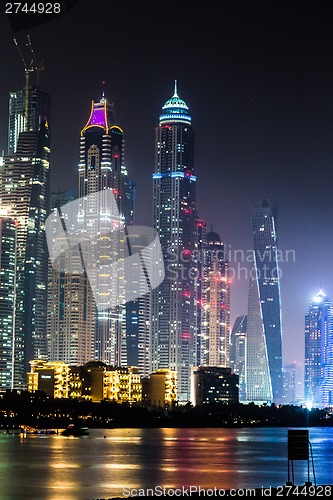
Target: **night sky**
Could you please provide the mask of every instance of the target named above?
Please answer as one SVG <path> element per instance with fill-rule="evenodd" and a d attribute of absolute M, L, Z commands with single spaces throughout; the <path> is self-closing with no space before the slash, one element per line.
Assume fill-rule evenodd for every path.
<path fill-rule="evenodd" d="M 333 298 L 332 234 L 333 192 L 333 19 L 328 5 L 323 2 L 239 1 L 205 2 L 196 7 L 193 1 L 171 2 L 93 0 L 83 0 L 63 17 L 15 34 L 22 48 L 29 33 L 38 59 L 43 59 L 45 68 L 40 75 L 40 87 L 51 94 L 52 100 L 51 130 L 52 134 L 51 190 L 77 189 L 78 180 L 79 135 L 89 116 L 91 100 L 100 98 L 104 79 L 106 95 L 115 105 L 117 119 L 125 134 L 127 170 L 137 185 L 136 224 L 152 225 L 152 175 L 154 168 L 154 135 L 162 105 L 173 93 L 174 80 L 178 79 L 178 93 L 189 105 L 195 137 L 195 169 L 197 177 L 197 207 L 200 215 L 221 237 L 229 250 L 243 250 L 246 256 L 252 248 L 250 199 L 269 198 L 278 207 L 277 230 L 279 248 L 283 254 L 288 250 L 295 250 L 295 262 L 281 263 L 281 284 L 284 363 L 304 360 L 304 317 L 309 302 L 320 287 Z M 0 22 L 0 149 L 7 149 L 8 92 L 24 87 L 23 65 L 13 42 L 13 31 L 2 7 Z M 232 285 L 231 300 L 232 325 L 236 315 L 247 313 L 248 283 L 242 270 L 242 279 L 235 279 Z M 231 262 L 232 268 L 249 268 L 249 263 Z"/>

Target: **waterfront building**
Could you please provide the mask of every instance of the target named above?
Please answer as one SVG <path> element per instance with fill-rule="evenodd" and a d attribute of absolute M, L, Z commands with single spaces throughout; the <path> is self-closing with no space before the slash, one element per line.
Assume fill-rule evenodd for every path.
<path fill-rule="evenodd" d="M 245 384 L 245 375 L 246 353 L 247 318 L 246 314 L 236 317 L 232 330 L 231 335 L 231 343 L 230 358 L 232 371 L 239 376 L 239 397 L 240 401 L 244 401 L 246 397 Z"/>
<path fill-rule="evenodd" d="M 173 408 L 171 407 L 176 404 L 177 398 L 177 381 L 176 372 L 165 369 L 160 369 L 155 372 L 149 374 L 149 376 L 142 379 L 142 394 L 143 404 L 149 407 Z"/>
<path fill-rule="evenodd" d="M 192 369 L 192 405 L 197 406 L 208 403 L 217 403 L 221 402 L 228 403 L 238 403 L 239 401 L 238 385 L 239 379 L 238 375 L 232 373 L 231 368 L 212 366 L 202 366 Z"/>
<path fill-rule="evenodd" d="M 125 214 L 130 216 L 133 211 L 134 184 L 129 181 L 124 162 L 124 142 L 123 131 L 117 122 L 114 110 L 114 105 L 109 103 L 103 94 L 99 102 L 92 102 L 90 117 L 81 132 L 80 145 L 79 180 L 79 193 L 80 207 L 78 218 L 78 227 L 82 235 L 86 233 L 92 241 L 92 254 L 96 267 L 95 282 L 91 283 L 94 293 L 96 312 L 95 358 L 109 365 L 119 366 L 127 364 L 125 305 L 125 284 L 124 279 L 125 239 L 123 231 L 126 224 L 132 221 L 125 221 Z M 111 191 L 117 204 L 117 210 L 112 209 L 106 202 L 107 197 L 98 196 L 97 205 L 90 206 L 89 195 L 100 193 L 106 190 Z M 111 232 L 119 233 L 119 237 L 111 236 Z M 117 267 L 109 265 L 113 261 L 117 261 Z"/>
<path fill-rule="evenodd" d="M 39 130 L 25 130 L 19 134 L 15 153 L 4 157 L 1 169 L 1 193 L 2 205 L 8 209 L 10 217 L 14 218 L 17 224 L 17 262 L 14 367 L 14 388 L 21 389 L 25 386 L 25 373 L 29 366 L 29 361 L 33 359 L 47 359 L 46 317 L 47 303 L 47 276 L 48 256 L 45 232 L 45 223 L 49 208 L 49 171 L 50 137 L 48 121 L 44 119 L 39 125 Z"/>
<path fill-rule="evenodd" d="M 305 354 L 304 377 L 304 397 L 306 403 L 315 406 L 333 406 L 333 309 L 331 300 L 320 290 L 313 298 L 308 308 L 305 318 Z"/>
<path fill-rule="evenodd" d="M 112 367 L 98 361 L 91 361 L 81 366 L 71 366 L 63 362 L 42 362 L 38 360 L 34 360 L 30 363 L 31 368 L 27 375 L 27 390 L 33 392 L 38 390 L 42 390 L 48 395 L 55 398 L 60 398 L 83 399 L 99 402 L 105 399 L 121 403 L 125 402 L 132 403 L 141 401 L 142 395 L 142 390 L 141 379 L 137 367 Z"/>
<path fill-rule="evenodd" d="M 29 392 L 44 391 L 47 396 L 58 398 L 69 398 L 69 391 L 70 369 L 66 363 L 57 361 L 49 362 L 38 360 L 32 360 L 30 363 L 30 370 L 27 374 L 27 389 Z"/>
<path fill-rule="evenodd" d="M 212 231 L 207 233 L 204 262 L 205 272 L 202 285 L 204 289 L 203 296 L 203 306 L 201 316 L 202 321 L 201 326 L 201 358 L 200 362 L 201 366 L 230 367 L 230 283 L 228 279 L 228 263 L 225 258 L 224 245 L 217 233 Z"/>
<path fill-rule="evenodd" d="M 265 199 L 258 202 L 253 202 L 251 206 L 251 212 L 254 248 L 253 257 L 253 265 L 250 278 L 247 323 L 246 373 L 246 400 L 250 402 L 281 402 L 283 388 L 282 373 L 282 333 L 280 287 L 275 220 L 270 200 Z"/>
<path fill-rule="evenodd" d="M 152 370 L 167 369 L 177 372 L 177 395 L 179 403 L 187 403 L 190 398 L 190 379 L 191 367 L 197 364 L 196 356 L 197 314 L 197 267 L 193 254 L 197 247 L 197 239 L 195 191 L 196 178 L 194 174 L 194 157 L 193 153 L 194 139 L 189 108 L 184 100 L 179 97 L 176 82 L 174 92 L 164 105 L 155 130 L 155 171 L 153 175 L 153 223 L 159 237 L 165 266 L 165 279 L 152 293 Z"/>
<path fill-rule="evenodd" d="M 1 271 L 0 278 L 0 392 L 9 389 L 13 389 L 14 383 L 14 356 L 15 334 L 16 280 L 17 225 L 14 219 L 7 216 L 8 211 L 0 206 L 0 267 Z"/>

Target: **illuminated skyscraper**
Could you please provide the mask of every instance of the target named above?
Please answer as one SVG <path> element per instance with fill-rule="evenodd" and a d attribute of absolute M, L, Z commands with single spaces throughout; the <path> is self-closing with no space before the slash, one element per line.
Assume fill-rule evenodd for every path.
<path fill-rule="evenodd" d="M 177 395 L 180 402 L 190 401 L 190 383 L 191 367 L 196 364 L 197 298 L 197 268 L 193 253 L 197 247 L 195 189 L 196 179 L 193 168 L 193 133 L 188 105 L 178 96 L 177 87 L 175 83 L 174 95 L 164 104 L 155 133 L 156 158 L 153 179 L 153 214 L 154 226 L 159 236 L 166 269 L 165 279 L 152 293 L 152 330 L 153 370 L 165 368 L 177 372 Z"/>
<path fill-rule="evenodd" d="M 317 406 L 332 406 L 333 402 L 333 308 L 330 299 L 320 290 L 313 299 L 308 308 L 305 318 L 305 356 L 304 379 L 304 393 L 305 401 Z"/>
<path fill-rule="evenodd" d="M 17 272 L 16 323 L 14 358 L 14 387 L 20 389 L 25 383 L 25 372 L 29 370 L 29 362 L 33 359 L 47 360 L 46 314 L 47 306 L 47 269 L 48 255 L 45 232 L 45 222 L 49 209 L 49 166 L 50 140 L 48 123 L 45 119 L 40 125 L 38 130 L 24 131 L 20 133 L 15 154 L 6 156 L 2 168 L 2 185 L 1 189 L 2 205 L 9 209 L 9 214 L 17 223 Z"/>
<path fill-rule="evenodd" d="M 7 211 L 0 207 L 0 267 L 1 271 L 0 278 L 0 390 L 12 389 L 14 382 L 14 352 L 15 330 L 16 270 L 16 253 L 17 249 L 16 244 L 16 224 L 14 220 L 6 215 Z"/>
<path fill-rule="evenodd" d="M 272 401 L 279 403 L 282 397 L 283 384 L 282 375 L 282 338 L 281 315 L 280 285 L 277 252 L 277 244 L 274 215 L 269 200 L 266 199 L 257 203 L 253 203 L 251 209 L 254 244 L 254 261 L 251 273 L 249 296 L 247 326 L 246 384 L 246 399 L 253 402 Z"/>
<path fill-rule="evenodd" d="M 225 258 L 224 248 L 224 244 L 217 233 L 211 231 L 207 235 L 207 241 L 204 259 L 205 275 L 203 278 L 203 308 L 201 316 L 201 356 L 200 365 L 220 367 L 230 367 L 230 286 L 228 278 L 228 263 Z"/>
<path fill-rule="evenodd" d="M 205 265 L 207 256 L 207 226 L 206 222 L 198 218 L 197 223 L 197 253 L 198 257 L 196 261 L 198 278 L 197 283 L 197 337 L 196 341 L 197 345 L 196 357 L 198 366 L 199 366 L 203 363 L 205 346 L 204 337 L 206 333 L 205 312 L 205 306 L 207 302 L 207 266 Z"/>
<path fill-rule="evenodd" d="M 26 100 L 26 90 L 24 89 L 10 93 L 9 106 L 8 146 L 8 154 L 13 155 L 16 151 L 20 132 L 32 130 L 35 131 L 39 130 L 40 124 L 46 119 L 50 123 L 50 95 L 36 87 L 30 87 L 28 90 L 28 97 Z"/>
<path fill-rule="evenodd" d="M 57 237 L 53 243 L 54 250 L 59 254 L 57 267 L 49 265 L 48 302 L 48 310 L 47 325 L 50 361 L 59 361 L 73 365 L 81 365 L 93 360 L 95 356 L 95 306 L 88 278 L 82 267 L 82 255 L 89 256 L 90 246 L 90 239 L 85 241 L 81 237 L 77 246 L 73 245 L 69 252 L 67 237 Z"/>
<path fill-rule="evenodd" d="M 125 322 L 125 314 L 126 308 L 122 300 L 125 292 L 124 273 L 125 244 L 124 238 L 110 237 L 111 232 L 119 231 L 126 224 L 131 224 L 131 220 L 127 221 L 125 215 L 129 218 L 133 208 L 134 186 L 128 178 L 124 162 L 124 142 L 123 131 L 116 122 L 113 104 L 108 103 L 104 95 L 99 102 L 92 102 L 90 117 L 81 132 L 79 174 L 79 200 L 85 200 L 89 195 L 111 189 L 118 207 L 118 213 L 112 213 L 111 207 L 105 205 L 103 196 L 99 196 L 99 206 L 89 206 L 83 202 L 78 221 L 81 231 L 99 239 L 98 246 L 95 242 L 96 268 L 100 270 L 96 275 L 97 282 L 91 284 L 96 292 L 95 300 L 99 306 L 96 315 L 96 331 L 95 358 L 110 365 L 118 366 L 127 364 L 127 358 Z M 112 270 L 110 265 L 111 261 L 117 261 L 117 271 Z M 103 238 L 98 237 L 104 233 Z"/>

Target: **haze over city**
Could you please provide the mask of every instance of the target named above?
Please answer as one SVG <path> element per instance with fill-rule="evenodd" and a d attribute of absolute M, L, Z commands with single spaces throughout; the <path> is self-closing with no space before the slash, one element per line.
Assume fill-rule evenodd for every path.
<path fill-rule="evenodd" d="M 277 225 L 278 246 L 283 259 L 281 284 L 284 363 L 304 360 L 304 317 L 310 299 L 321 287 L 329 297 L 333 295 L 331 211 L 333 203 L 331 193 L 333 147 L 332 142 L 332 96 L 333 72 L 330 62 L 333 50 L 332 21 L 327 5 L 299 2 L 288 3 L 244 2 L 223 3 L 218 12 L 215 4 L 195 6 L 191 1 L 169 7 L 164 11 L 148 2 L 135 3 L 127 1 L 119 3 L 83 0 L 63 17 L 14 35 L 22 45 L 29 32 L 38 60 L 43 59 L 45 68 L 40 74 L 40 87 L 52 96 L 51 135 L 51 190 L 78 189 L 79 133 L 89 117 L 91 100 L 99 100 L 104 85 L 106 95 L 115 105 L 116 117 L 124 132 L 126 142 L 125 161 L 129 174 L 136 184 L 136 224 L 152 225 L 152 175 L 154 168 L 154 131 L 163 104 L 173 93 L 174 79 L 178 80 L 178 94 L 189 106 L 195 138 L 195 173 L 197 177 L 197 207 L 200 217 L 220 235 L 231 255 L 248 255 L 253 247 L 249 200 L 269 197 L 278 208 Z M 1 12 L 1 55 L 4 78 L 0 81 L 0 149 L 7 149 L 8 93 L 24 86 L 24 70 L 13 40 L 13 33 L 7 17 Z M 241 279 L 234 278 L 231 289 L 231 326 L 238 315 L 247 313 L 248 286 L 245 269 L 250 269 L 247 261 L 241 263 Z"/>

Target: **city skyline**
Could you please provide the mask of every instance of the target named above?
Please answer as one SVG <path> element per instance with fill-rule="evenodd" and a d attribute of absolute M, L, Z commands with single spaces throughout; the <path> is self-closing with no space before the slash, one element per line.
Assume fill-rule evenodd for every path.
<path fill-rule="evenodd" d="M 127 150 L 127 164 L 137 185 L 138 216 L 144 224 L 151 225 L 150 208 L 151 192 L 150 175 L 153 162 L 153 129 L 160 105 L 167 97 L 173 80 L 177 79 L 181 94 L 191 107 L 196 133 L 196 167 L 200 188 L 197 199 L 200 216 L 219 233 L 227 249 L 251 250 L 250 198 L 269 196 L 279 203 L 278 227 L 280 248 L 295 250 L 295 262 L 282 262 L 281 288 L 283 324 L 284 362 L 303 358 L 304 332 L 304 315 L 309 299 L 320 286 L 330 295 L 333 284 L 329 263 L 332 236 L 327 233 L 331 203 L 327 188 L 330 178 L 330 92 L 332 75 L 324 63 L 324 56 L 330 53 L 332 46 L 330 35 L 318 26 L 326 26 L 324 9 L 306 7 L 299 13 L 297 26 L 291 22 L 296 19 L 296 10 L 290 9 L 286 21 L 283 8 L 274 10 L 275 18 L 264 9 L 253 7 L 250 26 L 246 21 L 247 9 L 244 5 L 236 17 L 232 7 L 224 7 L 224 17 L 213 20 L 211 11 L 204 11 L 202 23 L 208 22 L 207 41 L 201 39 L 202 48 L 192 37 L 187 60 L 176 56 L 167 67 L 158 66 L 158 74 L 153 75 L 155 49 L 151 48 L 139 58 L 134 42 L 137 35 L 144 49 L 148 47 L 144 16 L 134 8 L 128 12 L 128 29 L 107 66 L 101 52 L 95 53 L 91 71 L 82 84 L 77 69 L 87 65 L 89 49 L 82 60 L 83 51 L 71 36 L 72 23 L 82 19 L 82 31 L 88 27 L 89 2 L 83 1 L 63 18 L 29 30 L 38 56 L 45 58 L 45 69 L 40 76 L 42 88 L 52 95 L 54 111 L 52 118 L 52 148 L 59 151 L 52 156 L 52 189 L 75 189 L 78 149 L 74 139 L 86 117 L 86 102 L 99 97 L 103 79 L 125 130 Z M 6 114 L 9 92 L 23 85 L 23 68 L 13 43 L 7 19 L 2 18 L 3 47 L 7 70 L 6 81 L 1 83 L 1 110 Z M 247 313 L 247 282 L 243 277 L 234 281 L 231 291 L 231 326 L 238 315 Z M 63 96 L 59 56 L 62 44 L 66 46 L 71 64 L 65 65 L 69 97 Z M 198 11 L 191 9 L 189 33 L 194 32 L 199 22 Z M 305 274 L 305 265 L 321 247 L 320 256 Z M 6 148 L 6 123 L 1 125 L 1 145 Z M 137 76 L 134 87 L 129 77 L 129 69 Z M 150 22 L 157 18 L 152 6 L 148 18 Z M 207 135 L 207 124 L 213 125 L 214 134 Z M 265 182 L 265 177 L 272 177 L 271 190 Z M 81 44 L 86 48 L 87 39 L 79 36 Z M 169 36 L 161 19 L 163 36 Z M 279 43 L 273 41 L 276 33 L 280 34 Z M 62 140 L 63 134 L 74 140 Z M 142 26 L 140 33 L 134 19 Z M 160 29 L 152 23 L 157 35 Z M 73 64 L 74 53 L 79 61 Z M 202 67 L 198 73 L 198 60 Z"/>

